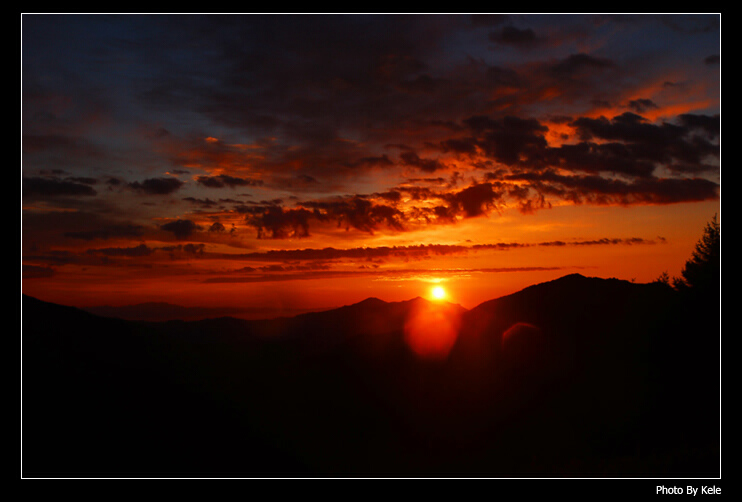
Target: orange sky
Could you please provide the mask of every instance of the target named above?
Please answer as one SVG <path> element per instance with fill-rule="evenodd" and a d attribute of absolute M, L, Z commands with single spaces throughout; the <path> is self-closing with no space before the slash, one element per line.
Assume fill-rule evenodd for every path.
<path fill-rule="evenodd" d="M 678 276 L 707 223 L 720 209 L 720 16 L 372 16 L 27 16 L 23 16 L 22 93 L 22 291 L 40 299 L 75 306 L 124 305 L 158 300 L 188 306 L 241 307 L 268 312 L 337 307 L 373 296 L 389 301 L 429 296 L 434 283 L 447 289 L 448 300 L 468 307 L 568 273 L 650 282 L 664 272 Z"/>

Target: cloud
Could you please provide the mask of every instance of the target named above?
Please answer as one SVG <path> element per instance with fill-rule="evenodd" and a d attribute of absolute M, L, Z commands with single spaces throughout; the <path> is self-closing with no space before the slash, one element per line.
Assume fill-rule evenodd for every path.
<path fill-rule="evenodd" d="M 206 240 L 225 232 L 227 205 L 264 239 L 303 237 L 336 224 L 354 238 L 363 233 L 415 231 L 429 224 L 456 224 L 511 207 L 527 215 L 562 201 L 583 204 L 659 204 L 712 199 L 718 195 L 719 115 L 681 114 L 674 110 L 714 110 L 717 76 L 718 54 L 718 23 L 707 17 L 677 19 L 680 38 L 652 17 L 460 15 L 452 16 L 181 16 L 105 20 L 122 29 L 105 34 L 94 18 L 56 20 L 54 34 L 64 34 L 69 44 L 41 43 L 39 25 L 25 40 L 23 142 L 24 168 L 43 175 L 23 178 L 23 196 L 50 201 L 24 212 L 50 208 L 78 210 L 85 196 L 86 215 L 135 210 L 127 219 L 147 226 L 178 214 L 181 220 L 165 222 L 159 229 L 183 240 L 201 229 Z M 46 214 L 44 219 L 24 219 L 24 231 L 50 237 L 38 240 L 49 247 L 61 237 L 86 241 L 142 237 L 143 228 L 99 220 L 53 227 L 59 216 Z M 72 66 L 75 62 L 96 60 L 90 50 L 100 51 L 105 61 L 136 61 L 142 70 L 120 73 Z M 213 197 L 214 190 L 260 187 L 264 202 L 253 203 Z M 167 206 L 135 204 L 125 186 L 144 195 L 180 195 Z M 190 220 L 211 210 L 203 230 Z M 138 168 L 169 174 L 151 179 Z M 120 34 L 122 44 L 108 44 L 112 32 Z M 117 89 L 136 90 L 122 102 Z M 50 65 L 50 46 L 60 57 Z M 126 104 L 127 116 L 113 115 Z M 669 80 L 679 83 L 671 88 L 660 85 Z M 712 36 L 693 37 L 714 28 Z M 538 43 L 539 51 L 521 51 Z M 656 51 L 650 58 L 644 50 L 650 46 Z M 597 99 L 607 106 L 597 112 Z M 122 181 L 125 172 L 136 176 Z"/>
<path fill-rule="evenodd" d="M 442 278 L 467 277 L 474 274 L 491 273 L 508 273 L 559 270 L 563 268 L 558 266 L 546 267 L 533 266 L 529 267 L 511 267 L 464 269 L 407 269 L 385 270 L 372 269 L 352 270 L 300 270 L 276 266 L 257 269 L 249 267 L 242 269 L 238 272 L 249 272 L 245 275 L 234 275 L 205 278 L 204 283 L 249 283 L 280 282 L 300 280 L 325 280 L 337 278 L 362 277 L 372 277 L 377 280 L 390 281 L 407 281 L 411 280 L 424 281 L 436 281 Z"/>
<path fill-rule="evenodd" d="M 534 30 L 530 28 L 519 29 L 511 25 L 503 26 L 499 31 L 489 33 L 489 40 L 493 42 L 505 45 L 524 46 L 529 46 L 534 44 L 537 39 Z"/>
<path fill-rule="evenodd" d="M 72 231 L 63 233 L 67 237 L 88 241 L 98 239 L 105 240 L 115 238 L 130 238 L 141 237 L 144 233 L 144 226 L 133 224 L 126 224 L 124 225 L 116 224 L 101 228 L 90 230 Z"/>
<path fill-rule="evenodd" d="M 643 159 L 639 150 L 620 142 L 601 143 L 587 142 L 581 142 L 576 144 L 564 144 L 557 148 L 544 151 L 544 157 L 550 165 L 558 166 L 562 169 L 574 172 L 584 172 L 597 173 L 601 172 L 626 174 L 636 177 L 646 177 L 651 176 L 655 169 L 654 159 Z"/>
<path fill-rule="evenodd" d="M 416 152 L 404 152 L 400 155 L 400 159 L 403 165 L 407 166 L 411 166 L 426 172 L 431 173 L 437 170 L 444 169 L 445 167 L 442 163 L 437 160 L 420 158 Z"/>
<path fill-rule="evenodd" d="M 203 199 L 199 198 L 190 197 L 186 197 L 181 200 L 187 201 L 194 204 L 204 208 L 210 208 L 218 205 L 218 202 L 208 198 Z"/>
<path fill-rule="evenodd" d="M 204 254 L 205 244 L 201 243 L 193 244 L 195 243 L 189 243 L 184 245 L 180 244 L 173 246 L 165 246 L 155 249 L 158 251 L 164 251 L 168 253 L 172 259 L 177 259 L 180 253 L 190 256 L 197 256 L 202 257 Z"/>
<path fill-rule="evenodd" d="M 243 212 L 247 212 L 245 223 L 257 229 L 257 237 L 260 239 L 280 239 L 292 237 L 309 237 L 309 219 L 312 217 L 321 217 L 317 211 L 313 212 L 303 208 L 295 209 L 286 209 L 277 205 L 268 205 L 249 208 L 243 208 Z"/>
<path fill-rule="evenodd" d="M 23 264 L 22 267 L 22 279 L 48 278 L 53 276 L 57 273 L 54 269 L 47 267 Z"/>
<path fill-rule="evenodd" d="M 372 233 L 383 224 L 390 228 L 397 230 L 403 230 L 404 213 L 395 207 L 383 204 L 377 204 L 361 196 L 356 196 L 326 201 L 311 201 L 303 204 L 314 209 L 324 218 L 337 221 L 339 226 L 343 226 L 347 229 L 353 228 L 365 232 Z"/>
<path fill-rule="evenodd" d="M 100 255 L 108 257 L 141 257 L 150 256 L 154 251 L 153 249 L 144 244 L 133 247 L 118 247 L 94 249 L 87 250 L 87 253 L 93 255 Z"/>
<path fill-rule="evenodd" d="M 197 176 L 196 181 L 201 185 L 212 188 L 222 188 L 227 187 L 231 188 L 249 186 L 259 186 L 263 185 L 263 181 L 236 177 L 222 174 L 223 175 L 211 176 Z"/>
<path fill-rule="evenodd" d="M 644 98 L 639 98 L 641 99 L 629 100 L 628 107 L 637 113 L 643 113 L 649 110 L 659 108 L 657 104 L 652 101 L 652 100 Z"/>
<path fill-rule="evenodd" d="M 468 218 L 479 216 L 484 214 L 490 209 L 496 207 L 496 202 L 502 199 L 503 194 L 498 185 L 487 182 L 483 183 L 474 184 L 460 191 L 445 196 L 445 199 L 449 202 L 451 210 Z"/>
<path fill-rule="evenodd" d="M 219 222 L 215 222 L 209 227 L 208 232 L 221 233 L 225 231 L 225 228 L 223 224 Z"/>
<path fill-rule="evenodd" d="M 394 162 L 386 155 L 388 154 L 384 154 L 380 156 L 371 156 L 363 157 L 357 160 L 349 161 L 344 164 L 346 167 L 355 168 L 371 168 L 380 167 L 384 168 L 393 166 Z"/>
<path fill-rule="evenodd" d="M 708 115 L 686 114 L 680 114 L 678 118 L 679 123 L 686 128 L 686 133 L 693 131 L 698 131 L 705 132 L 710 140 L 718 138 L 720 133 L 720 115 L 717 114 L 712 116 Z"/>
<path fill-rule="evenodd" d="M 56 153 L 67 157 L 79 159 L 84 158 L 98 158 L 102 156 L 102 152 L 88 141 L 81 137 L 56 134 L 36 134 L 28 133 L 22 135 L 22 149 L 24 154 L 33 154 Z"/>
<path fill-rule="evenodd" d="M 62 197 L 67 196 L 77 197 L 78 196 L 94 196 L 98 193 L 88 184 L 68 179 L 63 179 L 43 177 L 22 177 L 22 194 L 24 198 Z"/>
<path fill-rule="evenodd" d="M 141 182 L 137 181 L 129 183 L 128 186 L 132 189 L 150 195 L 168 195 L 175 192 L 185 184 L 176 178 L 168 177 L 162 177 L 160 178 L 154 178 L 146 179 Z"/>
<path fill-rule="evenodd" d="M 678 123 L 664 122 L 660 124 L 654 124 L 638 114 L 627 112 L 610 120 L 604 117 L 594 118 L 580 117 L 571 123 L 583 139 L 596 138 L 600 140 L 620 142 L 623 149 L 617 156 L 626 160 L 633 159 L 639 163 L 663 164 L 672 169 L 674 162 L 697 165 L 700 170 L 709 169 L 703 162 L 705 158 L 720 157 L 719 145 L 711 142 L 718 134 L 720 124 L 717 117 L 687 114 L 679 116 Z M 696 133 L 706 133 L 704 138 Z"/>
<path fill-rule="evenodd" d="M 539 192 L 577 203 L 591 203 L 600 205 L 611 204 L 627 205 L 634 204 L 669 204 L 681 202 L 694 202 L 706 200 L 715 200 L 718 196 L 719 185 L 703 178 L 646 178 L 630 181 L 606 178 L 594 175 L 564 175 L 551 171 L 540 173 L 524 173 L 509 175 L 508 180 L 528 181 L 532 183 L 533 188 Z"/>
<path fill-rule="evenodd" d="M 475 27 L 484 26 L 498 26 L 507 22 L 511 17 L 507 14 L 474 14 L 470 15 L 471 25 Z"/>
<path fill-rule="evenodd" d="M 190 220 L 184 219 L 178 219 L 178 220 L 166 223 L 160 226 L 160 229 L 168 232 L 172 232 L 177 239 L 185 239 L 191 236 L 195 231 L 200 230 L 200 227 Z"/>
<path fill-rule="evenodd" d="M 523 242 L 511 242 L 476 244 L 427 244 L 403 246 L 385 246 L 342 248 L 329 247 L 325 248 L 310 248 L 286 250 L 273 250 L 235 255 L 231 259 L 243 261 L 272 262 L 320 261 L 325 262 L 341 260 L 366 261 L 391 260 L 422 260 L 432 257 L 466 255 L 472 252 L 491 251 L 507 251 L 532 247 L 567 246 L 596 246 L 619 245 L 652 245 L 658 242 L 654 240 L 637 237 L 629 238 L 605 238 L 588 240 L 548 241 L 531 243 Z M 226 258 L 230 256 L 220 254 L 217 258 Z M 659 240 L 664 243 L 664 239 Z"/>
<path fill-rule="evenodd" d="M 361 260 L 366 261 L 391 258 L 410 259 L 421 259 L 425 257 L 436 255 L 447 255 L 466 252 L 466 247 L 454 245 L 421 245 L 417 246 L 384 246 L 340 249 L 331 247 L 320 249 L 274 250 L 241 255 L 240 259 L 260 261 L 288 261 L 295 260 L 308 261 L 319 260 L 324 261 L 344 259 Z"/>
<path fill-rule="evenodd" d="M 447 80 L 434 78 L 426 74 L 421 74 L 412 79 L 400 82 L 399 87 L 409 93 L 431 93 L 437 90 L 448 81 Z"/>
<path fill-rule="evenodd" d="M 463 121 L 474 135 L 473 139 L 461 140 L 474 142 L 489 157 L 496 161 L 506 165 L 514 165 L 524 161 L 533 161 L 543 157 L 543 152 L 547 145 L 544 135 L 549 129 L 535 119 L 526 119 L 513 116 L 506 116 L 502 118 L 494 118 L 486 116 L 473 116 Z"/>
<path fill-rule="evenodd" d="M 601 71 L 609 68 L 613 68 L 616 65 L 609 59 L 596 57 L 583 53 L 573 54 L 555 64 L 551 68 L 552 74 L 560 78 L 567 77 L 575 77 L 579 75 L 585 75 Z"/>
<path fill-rule="evenodd" d="M 453 152 L 461 154 L 475 155 L 477 151 L 477 141 L 473 138 L 450 138 L 440 142 L 439 147 L 444 153 Z"/>

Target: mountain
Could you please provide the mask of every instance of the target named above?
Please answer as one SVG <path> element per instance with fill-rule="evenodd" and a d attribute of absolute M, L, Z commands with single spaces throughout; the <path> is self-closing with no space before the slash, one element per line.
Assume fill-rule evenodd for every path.
<path fill-rule="evenodd" d="M 86 311 L 104 317 L 111 317 L 132 320 L 151 321 L 155 322 L 173 320 L 197 320 L 220 317 L 229 316 L 245 319 L 260 319 L 299 314 L 307 311 L 307 309 L 287 309 L 277 308 L 273 309 L 222 307 L 217 308 L 201 307 L 186 307 L 163 302 L 147 302 L 133 305 L 115 306 L 94 306 L 82 308 Z"/>
<path fill-rule="evenodd" d="M 420 299 L 390 303 L 374 298 L 340 308 L 279 319 L 250 321 L 226 317 L 196 321 L 140 322 L 109 318 L 23 296 L 22 324 L 23 472 L 29 476 L 237 476 L 418 475 L 506 476 L 719 477 L 719 327 L 713 317 L 667 286 L 585 277 L 574 274 L 467 309 Z"/>

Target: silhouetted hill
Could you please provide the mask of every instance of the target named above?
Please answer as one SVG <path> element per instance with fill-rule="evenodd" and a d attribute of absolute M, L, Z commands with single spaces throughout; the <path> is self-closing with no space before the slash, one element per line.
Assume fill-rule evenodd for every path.
<path fill-rule="evenodd" d="M 159 322 L 173 320 L 197 320 L 229 316 L 244 319 L 267 319 L 281 316 L 296 315 L 309 311 L 314 311 L 319 309 L 298 309 L 276 308 L 271 309 L 223 307 L 216 308 L 200 307 L 186 307 L 163 302 L 148 302 L 133 305 L 115 306 L 98 306 L 86 307 L 82 309 L 93 314 L 105 317 L 119 318 L 129 320 Z"/>
<path fill-rule="evenodd" d="M 136 322 L 107 318 L 23 296 L 23 472 L 29 476 L 111 475 L 115 476 L 398 475 L 705 477 L 719 475 L 719 330 L 710 317 L 667 286 L 570 275 L 471 308 L 420 299 L 389 303 L 375 298 L 337 309 L 272 320 L 246 321 L 227 317 L 191 322 Z"/>

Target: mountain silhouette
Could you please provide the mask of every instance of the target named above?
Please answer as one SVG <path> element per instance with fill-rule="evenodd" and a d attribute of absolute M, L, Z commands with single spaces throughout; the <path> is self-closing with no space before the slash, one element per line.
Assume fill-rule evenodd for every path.
<path fill-rule="evenodd" d="M 128 320 L 147 321 L 192 320 L 198 320 L 219 317 L 228 316 L 246 319 L 263 319 L 291 315 L 295 315 L 309 311 L 314 311 L 323 309 L 290 309 L 274 308 L 268 309 L 264 308 L 212 307 L 188 307 L 162 302 L 147 302 L 138 304 L 119 306 L 113 306 L 107 305 L 85 307 L 81 309 L 100 316 L 119 318 Z"/>
<path fill-rule="evenodd" d="M 374 297 L 342 308 L 278 319 L 250 321 L 227 317 L 193 321 L 143 322 L 109 318 L 23 296 L 22 338 L 23 472 L 29 476 L 205 476 L 450 475 L 500 477 L 568 476 L 591 477 L 719 477 L 719 324 L 667 285 L 585 277 L 575 273 L 471 308 L 419 299 L 389 303 Z"/>

